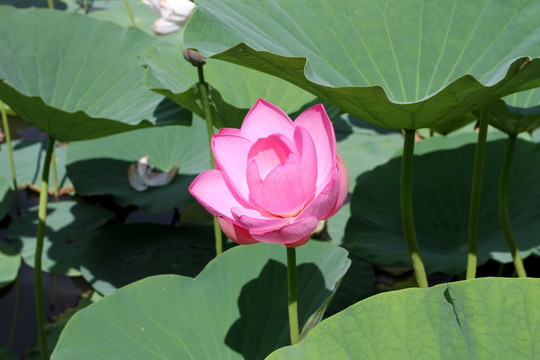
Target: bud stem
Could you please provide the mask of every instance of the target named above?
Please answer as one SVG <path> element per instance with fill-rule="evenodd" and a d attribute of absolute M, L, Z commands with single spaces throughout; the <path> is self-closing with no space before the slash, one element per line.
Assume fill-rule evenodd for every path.
<path fill-rule="evenodd" d="M 210 164 L 212 169 L 215 169 L 215 162 L 211 146 L 212 142 L 213 128 L 213 124 L 212 113 L 210 108 L 209 99 L 208 85 L 204 79 L 203 65 L 197 65 L 199 79 L 198 86 L 200 92 L 207 125 L 207 129 L 209 142 L 210 152 Z M 219 256 L 223 251 L 223 245 L 221 229 L 218 222 L 214 216 L 214 232 L 215 236 L 216 256 Z"/>

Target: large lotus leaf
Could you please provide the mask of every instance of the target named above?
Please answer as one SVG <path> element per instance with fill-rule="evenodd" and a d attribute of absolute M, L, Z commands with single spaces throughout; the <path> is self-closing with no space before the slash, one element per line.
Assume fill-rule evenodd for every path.
<path fill-rule="evenodd" d="M 508 134 L 515 135 L 527 131 L 532 131 L 540 126 L 540 89 L 534 89 L 510 95 L 494 103 L 490 107 L 490 114 L 491 112 L 490 124 L 495 127 Z"/>
<path fill-rule="evenodd" d="M 0 288 L 1 288 L 12 282 L 17 276 L 21 261 L 21 257 L 18 251 L 8 244 L 4 242 L 0 242 Z"/>
<path fill-rule="evenodd" d="M 348 169 L 350 180 L 350 191 L 354 186 L 354 180 L 361 174 L 387 162 L 392 156 L 402 148 L 403 144 L 403 136 L 398 132 L 390 132 L 385 129 L 377 128 L 372 125 L 347 114 L 335 119 L 333 123 L 336 133 L 338 152 L 343 159 Z"/>
<path fill-rule="evenodd" d="M 350 181 L 349 192 L 353 190 L 355 185 L 355 181 L 361 174 L 387 162 L 402 148 L 403 142 L 403 137 L 399 132 L 391 131 L 377 127 L 347 114 L 335 119 L 333 123 L 336 133 L 338 152 L 345 162 L 348 169 Z M 327 220 L 327 227 L 330 237 L 340 245 L 347 221 L 350 216 L 350 206 L 347 202 L 334 216 Z"/>
<path fill-rule="evenodd" d="M 212 59 L 208 59 L 204 69 L 205 80 L 212 86 L 211 99 L 215 103 L 214 112 L 217 126 L 239 127 L 245 115 L 258 98 L 264 98 L 289 113 L 295 112 L 305 104 L 313 100 L 313 95 L 279 78 L 232 64 Z M 166 46 L 159 46 L 148 49 L 141 56 L 141 63 L 147 67 L 145 85 L 162 94 L 184 107 L 204 117 L 204 112 L 199 99 L 200 95 L 195 85 L 198 80 L 197 69 L 187 62 L 183 60 L 182 49 L 178 47 Z M 233 108 L 219 107 L 221 100 L 234 106 Z"/>
<path fill-rule="evenodd" d="M 95 232 L 87 245 L 81 260 L 81 271 L 86 280 L 97 290 L 103 294 L 108 294 L 123 286 L 152 275 L 175 274 L 194 277 L 202 270 L 207 263 L 215 257 L 215 244 L 213 227 L 174 227 L 165 225 L 146 223 L 136 223 L 106 227 Z"/>
<path fill-rule="evenodd" d="M 1 176 L 0 177 L 0 220 L 8 213 L 11 207 L 11 203 L 12 193 L 11 189 L 12 185 L 11 184 L 8 180 Z"/>
<path fill-rule="evenodd" d="M 283 78 L 309 91 L 357 117 L 385 127 L 415 129 L 429 127 L 445 134 L 473 119 L 466 114 L 480 105 L 516 91 L 537 87 L 540 83 L 540 53 L 540 42 L 536 41 L 540 30 L 540 2 L 533 0 L 518 2 L 467 1 L 463 0 L 448 1 L 352 0 L 328 1 L 277 0 L 261 1 L 237 0 L 199 0 L 198 8 L 185 29 L 184 40 L 186 47 L 199 49 L 203 54 L 242 65 Z"/>
<path fill-rule="evenodd" d="M 349 258 L 351 259 L 351 265 L 340 284 L 339 289 L 333 299 L 327 311 L 328 313 L 333 314 L 338 312 L 352 305 L 360 300 L 372 295 L 375 291 L 375 272 L 372 265 L 366 261 L 357 257 L 353 254 L 349 254 Z"/>
<path fill-rule="evenodd" d="M 159 359 L 262 359 L 272 351 L 289 343 L 287 308 L 287 275 L 285 246 L 261 243 L 256 245 L 240 246 L 230 249 L 214 260 L 194 279 L 176 275 L 164 275 L 148 278 L 122 288 L 76 314 L 68 324 L 61 336 L 52 358 L 56 360 L 76 359 L 80 360 L 104 358 L 121 359 L 125 358 L 150 360 Z M 312 241 L 297 249 L 299 296 L 299 321 L 301 326 L 325 301 L 332 293 L 349 266 L 346 250 L 327 243 Z"/>
<path fill-rule="evenodd" d="M 22 186 L 31 185 L 40 186 L 41 182 L 42 168 L 45 156 L 47 145 L 47 141 L 37 140 L 12 140 L 13 154 L 17 179 L 17 185 Z M 54 150 L 57 172 L 58 182 L 60 187 L 70 186 L 71 182 L 67 176 L 66 169 L 66 146 L 55 146 Z M 4 174 L 8 176 L 8 180 L 12 181 L 10 164 L 8 154 L 7 144 L 5 143 L 0 145 L 0 173 Z"/>
<path fill-rule="evenodd" d="M 8 6 L 1 6 L 0 14 L 0 98 L 27 121 L 58 140 L 78 140 L 95 138 L 138 128 L 174 122 L 190 123 L 191 114 L 164 97 L 148 90 L 143 85 L 144 70 L 138 65 L 137 55 L 157 41 L 152 37 L 135 28 L 126 29 L 109 22 L 96 20 L 74 13 L 36 9 L 18 9 Z"/>
<path fill-rule="evenodd" d="M 413 163 L 413 204 L 416 229 L 420 250 L 427 272 L 432 273 L 437 271 L 454 274 L 460 273 L 465 269 L 468 249 L 468 220 L 472 171 L 475 153 L 475 134 L 424 140 L 418 143 Z M 376 264 L 387 266 L 410 266 L 410 259 L 403 236 L 400 207 L 399 185 L 401 158 L 394 158 L 389 162 L 361 175 L 357 180 L 350 207 L 351 216 L 348 221 L 342 244 L 356 254 Z M 540 145 L 518 139 L 509 184 L 509 200 L 510 218 L 515 237 L 523 256 L 528 256 L 532 250 L 540 246 L 538 234 L 540 230 L 540 173 L 538 163 L 540 156 Z M 501 230 L 498 212 L 497 191 L 507 140 L 492 140 L 487 143 L 480 209 L 478 255 L 478 263 L 483 264 L 491 257 L 501 261 L 511 261 L 507 245 Z"/>
<path fill-rule="evenodd" d="M 186 205 L 194 201 L 187 189 L 196 175 L 210 167 L 209 152 L 206 125 L 202 119 L 195 118 L 191 127 L 179 126 L 158 127 L 133 131 L 104 138 L 70 144 L 67 157 L 68 161 L 67 170 L 77 193 L 84 195 L 100 195 L 111 194 L 119 205 L 124 206 L 131 204 L 138 206 L 149 213 L 160 213 L 172 208 Z M 178 173 L 170 183 L 161 187 L 151 187 L 142 192 L 132 189 L 128 179 L 128 169 L 130 165 L 145 156 L 149 156 L 149 163 L 162 171 L 169 171 L 178 163 Z"/>
<path fill-rule="evenodd" d="M 409 289 L 381 294 L 367 299 L 324 321 L 307 336 L 300 344 L 280 349 L 269 356 L 267 360 L 296 359 L 375 360 L 400 359 L 531 359 L 540 356 L 540 334 L 536 330 L 540 323 L 540 304 L 536 301 L 540 293 L 540 279 L 529 279 L 485 278 L 439 285 L 426 289 Z"/>
<path fill-rule="evenodd" d="M 47 272 L 57 274 L 72 276 L 80 276 L 80 257 L 92 231 L 100 227 L 112 219 L 115 215 L 103 208 L 88 204 L 66 201 L 67 202 L 51 203 L 47 205 L 47 216 L 42 261 L 42 269 Z M 23 259 L 27 265 L 33 267 L 36 245 L 36 235 L 38 220 L 38 208 L 34 206 L 12 222 L 8 229 L 7 236 L 21 252 Z"/>

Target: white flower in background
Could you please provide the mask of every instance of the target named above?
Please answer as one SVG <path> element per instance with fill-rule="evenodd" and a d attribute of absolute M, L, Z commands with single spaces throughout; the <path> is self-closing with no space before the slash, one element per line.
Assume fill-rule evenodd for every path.
<path fill-rule="evenodd" d="M 145 156 L 138 161 L 131 164 L 128 170 L 128 179 L 131 187 L 137 191 L 143 191 L 150 187 L 157 187 L 166 185 L 171 182 L 177 173 L 178 169 L 178 165 L 175 165 L 172 169 L 167 172 L 162 172 L 158 170 L 153 166 L 148 166 L 149 157 Z"/>
<path fill-rule="evenodd" d="M 196 7 L 194 3 L 188 0 L 142 0 L 143 3 L 151 9 L 160 13 L 161 17 L 154 22 L 151 29 L 158 35 L 167 35 L 180 29 L 186 23 Z"/>

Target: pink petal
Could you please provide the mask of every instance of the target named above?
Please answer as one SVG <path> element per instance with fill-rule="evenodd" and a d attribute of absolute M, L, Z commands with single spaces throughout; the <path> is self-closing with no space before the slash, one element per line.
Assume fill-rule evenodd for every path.
<path fill-rule="evenodd" d="M 291 219 L 287 218 L 274 217 L 269 214 L 265 215 L 260 212 L 256 210 L 243 208 L 233 208 L 231 212 L 238 223 L 248 229 L 253 230 L 266 230 L 268 231 L 277 229 L 289 223 Z"/>
<path fill-rule="evenodd" d="M 310 234 L 314 231 L 317 226 L 318 222 L 315 217 L 307 217 L 303 219 L 294 221 L 294 222 L 279 229 L 267 232 L 250 230 L 250 233 L 254 239 L 262 242 L 286 244 L 292 244 L 303 240 L 307 237 L 309 238 Z"/>
<path fill-rule="evenodd" d="M 230 135 L 241 136 L 241 132 L 240 129 L 234 128 L 221 128 L 219 131 L 218 135 Z"/>
<path fill-rule="evenodd" d="M 226 219 L 218 215 L 217 220 L 222 230 L 228 238 L 235 242 L 239 244 L 245 245 L 254 244 L 259 242 L 253 238 L 250 234 L 248 230 L 238 225 L 234 224 L 230 222 Z"/>
<path fill-rule="evenodd" d="M 240 136 L 216 134 L 212 138 L 212 150 L 215 158 L 216 168 L 222 171 L 225 179 L 228 185 L 238 193 L 246 202 L 249 197 L 249 191 L 246 178 L 247 158 L 252 143 L 248 140 Z"/>
<path fill-rule="evenodd" d="M 315 145 L 309 133 L 302 127 L 296 127 L 294 135 L 294 140 L 299 154 L 301 158 L 302 166 L 302 172 L 303 174 L 300 180 L 303 182 L 304 196 L 305 201 L 308 202 L 312 200 L 316 192 L 316 186 L 318 174 L 317 173 L 317 162 Z"/>
<path fill-rule="evenodd" d="M 339 191 L 338 198 L 336 204 L 334 208 L 331 212 L 328 217 L 334 215 L 342 206 L 346 200 L 348 194 L 349 184 L 349 175 L 348 170 L 343 160 L 340 155 L 337 155 L 337 166 L 339 174 Z"/>
<path fill-rule="evenodd" d="M 334 130 L 331 122 L 323 106 L 319 104 L 308 109 L 298 116 L 294 123 L 296 127 L 300 126 L 306 129 L 309 133 L 316 145 L 318 169 L 317 189 L 320 191 L 328 181 L 328 177 L 335 165 L 337 152 L 337 148 Z"/>
<path fill-rule="evenodd" d="M 300 246 L 306 244 L 310 239 L 310 235 L 309 235 L 304 238 L 296 242 L 292 243 L 286 244 L 286 247 L 292 248 Z"/>
<path fill-rule="evenodd" d="M 283 217 L 291 217 L 296 215 L 301 209 L 305 202 L 302 178 L 302 165 L 298 157 L 291 153 L 285 162 L 276 166 L 261 183 L 257 193 L 251 193 L 251 195 L 262 208 L 275 215 Z"/>
<path fill-rule="evenodd" d="M 217 170 L 207 170 L 197 176 L 191 184 L 189 188 L 190 193 L 195 197 L 197 201 L 211 213 L 216 216 L 223 216 L 232 220 L 233 216 L 230 208 L 242 206 L 235 196 L 231 192 L 226 183 L 221 171 Z"/>
<path fill-rule="evenodd" d="M 288 155 L 292 152 L 291 148 L 287 143 L 287 142 L 293 145 L 284 135 L 275 134 L 268 137 L 258 139 L 249 150 L 248 157 L 248 163 L 255 161 L 257 165 L 261 179 L 265 179 L 269 172 L 275 168 L 278 165 L 286 161 Z"/>
<path fill-rule="evenodd" d="M 326 186 L 305 208 L 298 216 L 299 219 L 306 217 L 314 217 L 320 220 L 326 219 L 332 215 L 332 212 L 335 208 L 338 200 L 340 188 L 340 181 L 338 169 L 335 168 L 331 179 Z"/>
<path fill-rule="evenodd" d="M 292 140 L 294 130 L 294 125 L 290 119 L 281 109 L 270 103 L 262 99 L 259 99 L 247 114 L 241 128 L 242 136 L 254 142 L 260 138 L 267 137 L 271 134 L 277 133 L 282 134 Z"/>
<path fill-rule="evenodd" d="M 254 160 L 249 162 L 247 166 L 246 176 L 249 192 L 249 202 L 262 210 L 262 206 L 258 204 L 258 196 L 260 192 L 260 188 L 263 181 L 260 175 L 259 169 L 257 164 Z"/>

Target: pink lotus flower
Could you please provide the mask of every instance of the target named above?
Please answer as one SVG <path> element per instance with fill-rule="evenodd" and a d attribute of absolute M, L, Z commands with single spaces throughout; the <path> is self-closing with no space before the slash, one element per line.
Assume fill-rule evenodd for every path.
<path fill-rule="evenodd" d="M 322 105 L 317 105 L 303 112 L 294 122 L 280 109 L 260 98 L 247 115 L 240 129 L 224 128 L 212 138 L 212 150 L 215 157 L 216 169 L 203 172 L 192 183 L 189 189 L 192 195 L 210 212 L 216 216 L 223 231 L 232 240 L 240 244 L 252 244 L 258 242 L 278 243 L 293 247 L 305 244 L 320 220 L 327 219 L 338 211 L 346 199 L 349 184 L 348 171 L 342 159 L 337 153 L 336 141 L 333 127 Z"/>

